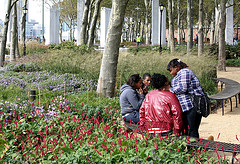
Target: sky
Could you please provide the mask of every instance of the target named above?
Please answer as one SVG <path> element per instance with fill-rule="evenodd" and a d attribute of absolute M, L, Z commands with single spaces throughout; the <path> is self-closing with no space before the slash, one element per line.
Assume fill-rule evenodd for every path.
<path fill-rule="evenodd" d="M 29 20 L 33 19 L 34 20 L 35 20 L 40 23 L 41 23 L 42 17 L 42 0 L 29 0 L 29 5 L 28 10 Z M 7 8 L 7 0 L 0 0 L 0 19 L 2 19 L 4 21 L 5 12 Z"/>

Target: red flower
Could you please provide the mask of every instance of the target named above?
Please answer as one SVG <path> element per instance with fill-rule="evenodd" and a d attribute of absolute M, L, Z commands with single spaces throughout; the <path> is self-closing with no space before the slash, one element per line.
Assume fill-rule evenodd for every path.
<path fill-rule="evenodd" d="M 121 138 L 119 136 L 118 144 L 121 146 L 122 142 L 121 144 Z"/>

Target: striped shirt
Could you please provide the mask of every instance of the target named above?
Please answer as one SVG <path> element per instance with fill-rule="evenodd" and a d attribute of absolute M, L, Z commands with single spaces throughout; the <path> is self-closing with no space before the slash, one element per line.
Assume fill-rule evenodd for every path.
<path fill-rule="evenodd" d="M 199 80 L 196 76 L 190 69 L 186 68 L 184 68 L 179 71 L 176 76 L 172 79 L 171 84 L 171 92 L 175 93 L 179 101 L 182 108 L 183 113 L 184 112 L 188 111 L 193 108 L 193 105 L 189 96 L 189 94 L 199 95 L 203 95 L 204 94 Z"/>

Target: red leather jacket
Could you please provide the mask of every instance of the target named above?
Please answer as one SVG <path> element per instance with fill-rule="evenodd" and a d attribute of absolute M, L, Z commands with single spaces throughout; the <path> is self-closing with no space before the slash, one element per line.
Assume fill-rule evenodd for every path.
<path fill-rule="evenodd" d="M 148 130 L 150 134 L 151 133 L 161 133 L 168 132 L 174 129 L 174 134 L 178 134 L 183 130 L 182 113 L 181 107 L 176 95 L 168 91 L 155 90 L 151 90 L 146 96 L 143 102 L 139 112 L 140 120 L 140 126 L 142 130 Z"/>

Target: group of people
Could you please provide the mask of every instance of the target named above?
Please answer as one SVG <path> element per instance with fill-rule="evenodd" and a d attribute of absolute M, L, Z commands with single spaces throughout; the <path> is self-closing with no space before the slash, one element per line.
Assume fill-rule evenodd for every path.
<path fill-rule="evenodd" d="M 190 135 L 188 136 L 199 138 L 199 133 L 198 131 L 202 116 L 197 113 L 197 108 L 192 101 L 191 95 L 203 95 L 204 93 L 199 80 L 193 72 L 187 67 L 189 66 L 179 59 L 173 59 L 167 64 L 167 69 L 173 77 L 171 81 L 164 75 L 155 72 L 152 76 L 146 72 L 142 78 L 137 74 L 131 75 L 126 83 L 121 88 L 120 102 L 121 108 L 121 114 L 124 121 L 136 124 L 139 124 L 142 131 L 147 131 L 150 133 L 159 133 L 162 135 Z M 154 89 L 150 91 L 147 90 L 151 83 Z"/>

